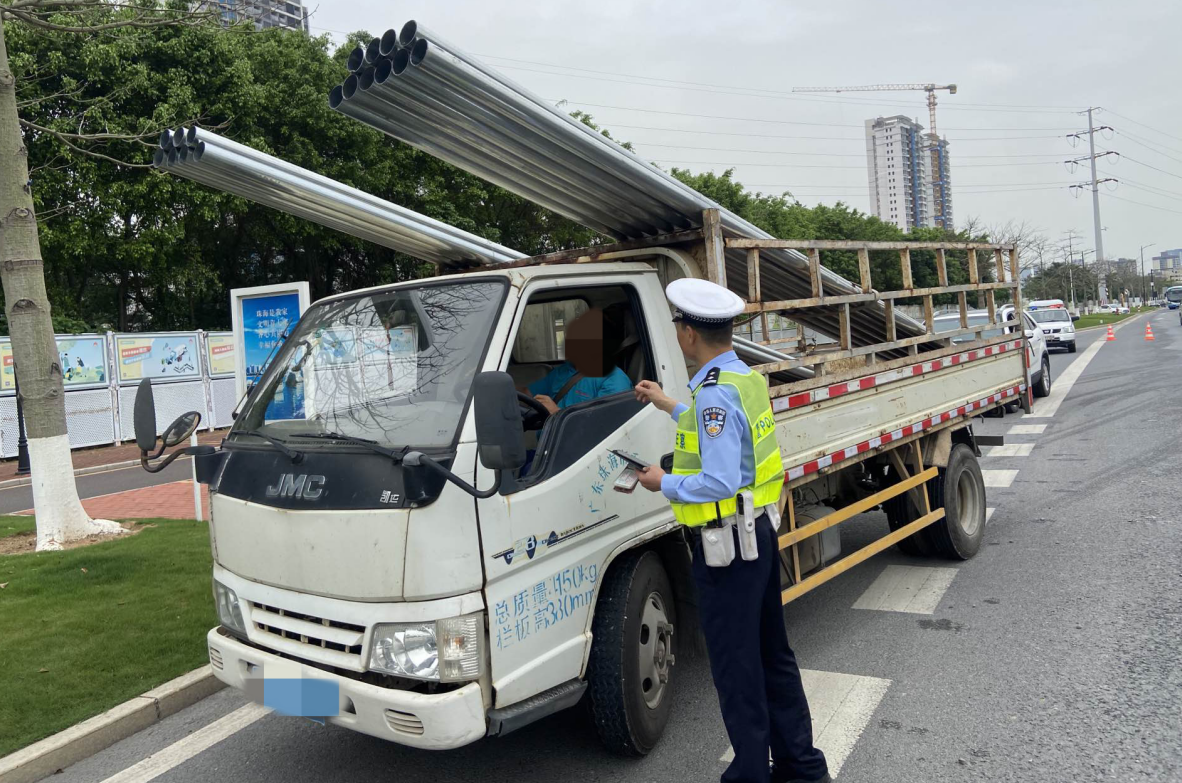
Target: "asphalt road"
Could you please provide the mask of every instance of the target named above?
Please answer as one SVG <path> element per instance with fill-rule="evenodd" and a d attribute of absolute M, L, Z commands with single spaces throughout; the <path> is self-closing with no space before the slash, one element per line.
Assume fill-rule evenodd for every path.
<path fill-rule="evenodd" d="M 148 473 L 138 466 L 123 468 L 80 476 L 76 480 L 79 495 L 82 499 L 191 478 L 191 464 L 189 458 L 180 458 L 166 469 L 156 474 Z M 27 485 L 0 489 L 0 514 L 9 514 L 33 508 L 32 490 Z"/>
<path fill-rule="evenodd" d="M 982 420 L 977 431 L 1004 435 L 1017 424 L 1026 430 L 1006 438 L 1027 456 L 986 456 L 981 462 L 991 486 L 987 505 L 994 509 L 980 554 L 964 564 L 908 558 L 892 551 L 870 560 L 785 608 L 790 639 L 815 685 L 809 692 L 815 715 L 832 709 L 820 737 L 841 781 L 885 783 L 924 781 L 1161 781 L 1182 779 L 1182 519 L 1174 507 L 1182 464 L 1177 388 L 1182 384 L 1182 331 L 1175 312 L 1134 319 L 1096 352 L 1086 351 L 1104 330 L 1080 334 L 1080 352 L 1051 357 L 1056 379 L 1077 362 L 1089 362 L 1053 416 Z M 705 660 L 678 656 L 674 721 L 659 746 L 641 762 L 605 756 L 581 711 L 571 710 L 506 737 L 440 755 L 416 751 L 301 719 L 268 714 L 191 756 L 196 732 L 246 704 L 239 694 L 225 691 L 53 777 L 55 783 L 114 781 L 325 783 L 329 781 L 717 781 L 728 746 Z M 906 612 L 854 607 L 886 599 L 876 588 L 889 573 L 933 573 L 932 606 Z M 886 524 L 880 513 L 851 521 L 843 543 L 849 548 L 880 534 Z M 154 752 L 158 776 L 129 769 Z M 1156 342 L 1142 340 L 1146 320 L 1155 326 Z M 829 698 L 836 687 L 850 687 L 845 697 Z"/>

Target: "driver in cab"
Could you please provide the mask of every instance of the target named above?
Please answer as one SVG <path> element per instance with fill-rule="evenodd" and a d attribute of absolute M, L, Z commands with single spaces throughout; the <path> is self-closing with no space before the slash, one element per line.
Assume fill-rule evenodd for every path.
<path fill-rule="evenodd" d="M 604 347 L 604 318 L 602 310 L 593 307 L 570 322 L 565 335 L 565 361 L 542 378 L 519 390 L 534 397 L 552 415 L 565 408 L 595 399 L 631 390 L 633 385 L 623 369 L 607 363 Z"/>

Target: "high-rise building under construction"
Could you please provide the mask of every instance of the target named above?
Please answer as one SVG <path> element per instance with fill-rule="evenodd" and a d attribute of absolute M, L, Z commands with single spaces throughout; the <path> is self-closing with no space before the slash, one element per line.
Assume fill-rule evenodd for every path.
<path fill-rule="evenodd" d="M 866 146 L 871 212 L 882 220 L 893 223 L 905 231 L 918 227 L 953 227 L 953 220 L 947 140 L 938 140 L 937 155 L 932 155 L 931 142 L 922 125 L 904 115 L 865 120 Z M 937 197 L 941 202 L 942 209 L 937 208 Z M 938 181 L 943 187 L 934 187 Z"/>

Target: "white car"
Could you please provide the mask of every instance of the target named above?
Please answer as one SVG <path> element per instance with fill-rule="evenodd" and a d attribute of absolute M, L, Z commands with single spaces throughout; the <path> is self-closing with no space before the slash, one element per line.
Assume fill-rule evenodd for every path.
<path fill-rule="evenodd" d="M 1039 327 L 1029 313 L 1021 313 L 1026 337 L 1029 341 L 1032 357 L 1030 364 L 1030 376 L 1034 397 L 1046 397 L 1051 393 L 1052 381 L 1048 344 L 1044 330 Z M 960 329 L 960 318 L 959 313 L 954 312 L 934 317 L 934 331 L 938 333 Z M 988 310 L 972 310 L 967 312 L 967 322 L 970 327 L 989 323 Z M 997 310 L 998 320 L 1015 321 L 1016 313 L 1012 305 L 1006 305 Z M 971 333 L 952 337 L 952 343 L 972 342 L 976 338 Z M 1003 332 L 999 328 L 981 332 L 981 338 L 985 339 L 998 336 Z M 1069 350 L 1074 352 L 1074 330 L 1072 330 L 1072 341 Z M 1006 332 L 1012 332 L 1013 326 L 1003 327 Z"/>
<path fill-rule="evenodd" d="M 1072 353 L 1076 352 L 1076 339 L 1075 328 L 1069 312 L 1065 309 L 1045 309 L 1031 310 L 1027 313 L 1038 325 L 1038 329 L 1043 335 L 1049 347 L 1061 347 Z"/>

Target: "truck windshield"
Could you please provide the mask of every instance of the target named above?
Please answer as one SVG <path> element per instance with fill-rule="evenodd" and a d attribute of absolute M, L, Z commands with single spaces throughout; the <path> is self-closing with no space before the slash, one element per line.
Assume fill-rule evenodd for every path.
<path fill-rule="evenodd" d="M 1070 316 L 1066 310 L 1062 309 L 1048 309 L 1044 310 L 1039 310 L 1029 311 L 1029 316 L 1039 323 L 1060 322 L 1070 321 Z"/>
<path fill-rule="evenodd" d="M 351 447 L 344 437 L 364 439 L 385 447 L 446 448 L 452 444 L 470 393 L 473 379 L 484 356 L 506 288 L 501 281 L 476 281 L 460 283 L 434 284 L 342 298 L 316 305 L 303 315 L 265 373 L 229 435 L 256 434 L 285 443 L 295 442 L 301 450 L 310 447 Z"/>

